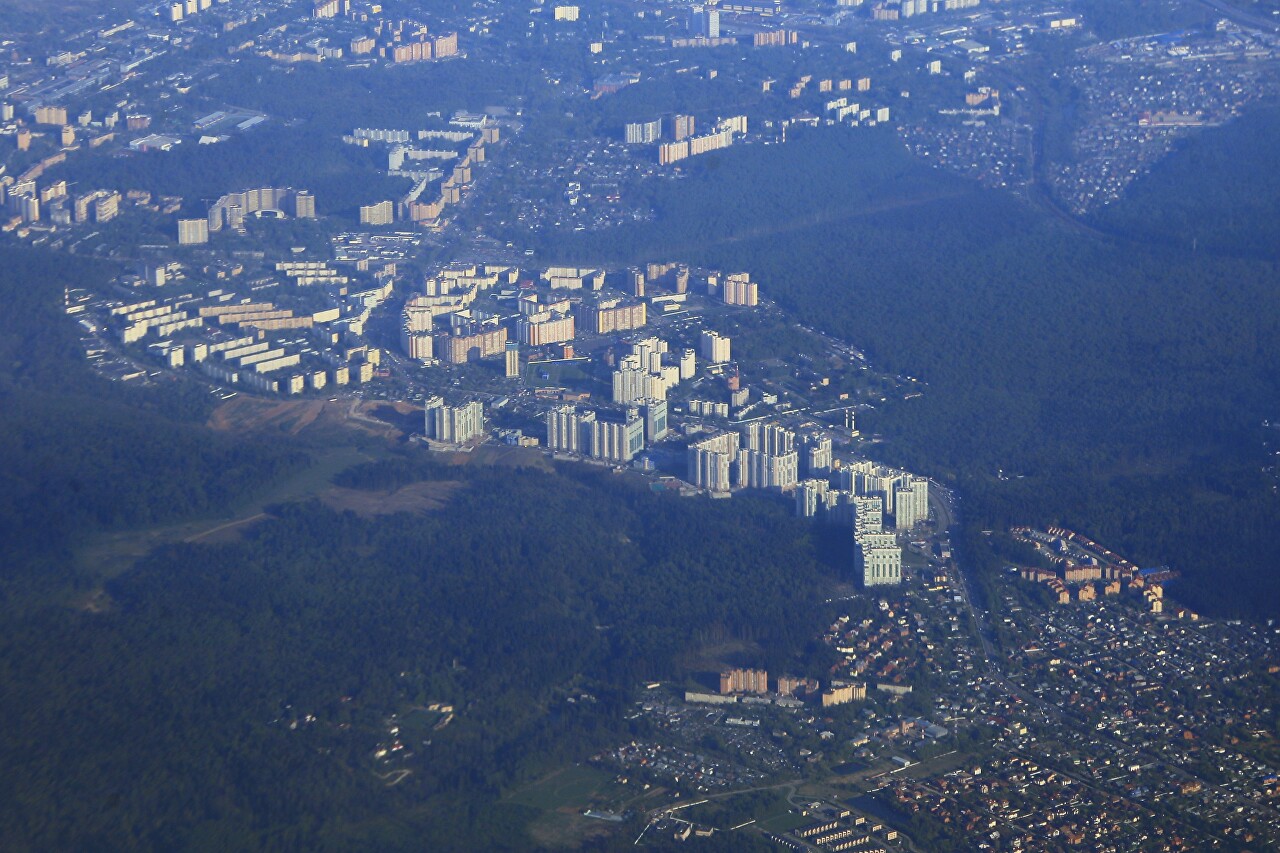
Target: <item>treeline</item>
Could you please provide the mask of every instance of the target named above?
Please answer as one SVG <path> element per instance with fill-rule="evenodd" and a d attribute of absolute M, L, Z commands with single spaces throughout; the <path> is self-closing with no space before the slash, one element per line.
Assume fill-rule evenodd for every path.
<path fill-rule="evenodd" d="M 1216 14 L 1192 0 L 1080 0 L 1079 6 L 1084 25 L 1105 40 L 1175 31 L 1193 27 L 1212 27 Z"/>
<path fill-rule="evenodd" d="M 384 127 L 414 130 L 427 126 L 426 122 L 447 121 L 455 109 L 478 111 L 491 104 L 505 104 L 548 87 L 541 73 L 513 73 L 513 68 L 536 70 L 516 57 L 504 57 L 500 60 L 477 57 L 465 60 L 392 66 L 380 65 L 361 71 L 328 64 L 301 64 L 286 69 L 275 67 L 268 61 L 251 57 L 221 71 L 218 77 L 203 84 L 201 92 L 211 98 L 267 113 L 274 121 L 296 123 L 309 133 L 335 139 L 357 127 Z M 440 113 L 435 119 L 427 114 Z"/>
<path fill-rule="evenodd" d="M 23 34 L 50 34 L 68 31 L 89 17 L 109 13 L 119 13 L 123 4 L 112 0 L 104 3 L 97 0 L 56 0 L 50 3 L 39 0 L 8 0 L 0 10 L 0 30 L 10 35 Z"/>
<path fill-rule="evenodd" d="M 709 625 L 768 650 L 758 663 L 777 668 L 790 665 L 812 637 L 819 585 L 836 567 L 822 565 L 808 539 L 809 527 L 769 500 L 715 502 L 658 495 L 606 472 L 507 470 L 465 466 L 435 472 L 467 483 L 439 513 L 366 519 L 311 504 L 283 507 L 239 542 L 215 547 L 185 545 L 164 549 L 108 584 L 111 612 L 93 615 L 55 608 L 26 613 L 0 632 L 7 701 L 0 706 L 6 776 L 0 783 L 0 846 L 73 849 L 133 846 L 170 849 L 194 846 L 420 849 L 426 838 L 440 846 L 531 847 L 519 827 L 531 815 L 494 805 L 503 789 L 628 736 L 629 692 L 640 679 L 683 677 L 679 660 Z M 431 701 L 450 701 L 458 711 L 453 724 L 408 747 L 422 756 L 405 764 L 414 773 L 391 789 L 373 773 L 372 750 L 385 735 L 386 714 Z M 596 701 L 571 704 L 563 700 L 585 689 Z"/>
<path fill-rule="evenodd" d="M 1273 143 L 1280 130 L 1280 104 L 1273 102 L 1253 109 L 1222 127 L 1200 130 L 1180 142 L 1176 150 L 1133 184 L 1124 198 L 1097 211 L 1092 218 L 1098 226 L 1134 239 L 1169 244 L 1182 250 L 1280 261 L 1280 154 Z"/>
<path fill-rule="evenodd" d="M 510 236 L 533 244 L 543 257 L 567 257 L 602 263 L 669 257 L 712 258 L 728 256 L 742 244 L 768 245 L 770 237 L 857 216 L 865 217 L 924 199 L 959 196 L 971 190 L 963 179 L 935 171 L 914 160 L 891 130 L 841 128 L 814 131 L 792 129 L 786 146 L 742 145 L 683 161 L 686 180 L 661 182 L 652 189 L 652 203 L 660 215 L 657 223 L 576 234 L 552 230 L 530 235 L 513 229 Z M 741 261 L 728 264 L 739 269 Z"/>

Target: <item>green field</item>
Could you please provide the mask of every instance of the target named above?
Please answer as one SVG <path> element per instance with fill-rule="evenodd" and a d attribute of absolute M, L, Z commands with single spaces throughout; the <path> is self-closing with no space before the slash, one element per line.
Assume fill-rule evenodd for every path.
<path fill-rule="evenodd" d="M 786 833 L 812 822 L 812 818 L 788 811 L 771 815 L 759 820 L 758 824 L 762 829 L 772 832 L 781 834 Z"/>
<path fill-rule="evenodd" d="M 549 362 L 533 362 L 527 366 L 525 379 L 528 384 L 534 387 L 568 388 L 597 391 L 604 387 L 604 383 L 594 377 L 584 369 L 585 362 L 571 361 L 553 361 Z M 542 377 L 541 373 L 547 373 L 546 379 Z"/>
<path fill-rule="evenodd" d="M 612 774 L 591 768 L 579 766 L 574 766 L 557 771 L 538 781 L 515 791 L 506 797 L 507 802 L 550 811 L 568 807 L 585 808 L 590 804 L 592 798 L 613 780 Z"/>
<path fill-rule="evenodd" d="M 110 578 L 128 570 L 139 559 L 159 546 L 180 541 L 206 541 L 211 543 L 235 534 L 238 529 L 262 517 L 267 507 L 279 503 L 304 500 L 317 494 L 332 485 L 332 477 L 342 470 L 373 458 L 370 452 L 346 445 L 313 452 L 311 465 L 271 484 L 259 494 L 238 502 L 231 513 L 195 519 L 180 523 L 126 530 L 101 532 L 89 538 L 77 552 L 77 565 L 93 577 Z"/>

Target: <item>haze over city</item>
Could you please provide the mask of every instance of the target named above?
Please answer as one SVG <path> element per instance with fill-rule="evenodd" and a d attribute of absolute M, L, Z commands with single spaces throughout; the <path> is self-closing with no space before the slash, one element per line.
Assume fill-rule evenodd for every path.
<path fill-rule="evenodd" d="M 1280 468 L 1280 3 L 1275 0 L 530 0 L 7 0 L 0 14 L 0 602 L 1 847 L 17 850 L 346 850 L 1265 851 L 1280 846 Z"/>

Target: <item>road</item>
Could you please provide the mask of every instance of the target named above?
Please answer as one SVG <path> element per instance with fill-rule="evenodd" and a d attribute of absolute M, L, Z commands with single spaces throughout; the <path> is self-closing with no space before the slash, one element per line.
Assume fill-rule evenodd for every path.
<path fill-rule="evenodd" d="M 1280 32 L 1280 22 L 1270 19 L 1242 10 L 1235 6 L 1222 0 L 1200 0 L 1200 4 L 1221 14 L 1234 21 L 1274 32 Z"/>
<path fill-rule="evenodd" d="M 221 531 L 252 523 L 268 517 L 265 512 L 260 512 L 255 515 L 227 522 L 188 537 L 183 541 L 187 543 L 194 543 Z"/>
<path fill-rule="evenodd" d="M 1078 218 L 1058 202 L 1048 181 L 1046 170 L 1050 166 L 1044 153 L 1046 132 L 1050 111 L 1053 107 L 1048 98 L 1038 92 L 1028 82 L 1023 94 L 1019 95 L 1020 84 L 1011 78 L 1004 88 L 1011 106 L 1017 104 L 1025 108 L 1030 115 L 1023 117 L 1027 130 L 1029 180 L 1025 187 L 1025 198 L 1031 204 L 1052 216 L 1079 233 L 1105 239 L 1116 239 L 1115 235 L 1104 232 Z"/>
<path fill-rule="evenodd" d="M 646 813 L 647 821 L 645 828 L 635 842 L 636 846 L 655 820 L 694 805 L 699 805 L 705 802 L 732 797 L 743 794 L 758 791 L 784 789 L 784 796 L 791 807 L 801 807 L 810 800 L 804 797 L 802 802 L 796 802 L 798 788 L 807 781 L 803 779 L 794 779 L 767 785 L 764 785 L 706 795 L 700 800 L 685 803 L 669 804 L 651 809 Z M 911 838 L 903 831 L 899 829 L 899 837 L 902 847 L 911 853 L 918 853 L 918 849 Z M 804 850 L 820 851 L 824 849 L 799 840 Z M 771 834 L 755 823 L 754 828 L 769 838 Z"/>
<path fill-rule="evenodd" d="M 934 514 L 938 533 L 949 533 L 955 522 L 955 517 L 952 507 L 952 502 L 954 498 L 950 492 L 931 480 L 929 487 L 929 502 Z"/>
<path fill-rule="evenodd" d="M 1120 754 L 1127 754 L 1145 764 L 1161 763 L 1180 778 L 1197 780 L 1208 789 L 1225 796 L 1226 792 L 1208 780 L 1175 765 L 1171 766 L 1167 760 L 1138 746 L 1127 743 L 1103 731 L 1098 731 L 1072 709 L 1047 701 L 1008 678 L 1001 667 L 1001 657 L 997 655 L 990 637 L 990 629 L 980 611 L 972 606 L 968 578 L 957 563 L 954 588 L 962 597 L 981 644 L 988 674 L 1007 692 L 1023 701 L 1028 708 L 1034 708 L 1044 715 L 1046 720 L 1050 718 L 1107 743 Z M 955 519 L 950 513 L 949 502 L 940 495 L 935 498 L 935 489 L 930 489 L 930 500 L 938 519 L 940 530 L 948 529 Z M 1091 787 L 1098 787 L 1096 783 L 1057 765 L 1055 770 Z M 1083 637 L 1076 635 L 1077 641 L 1092 646 Z M 1226 843 L 1216 835 L 1209 833 L 1213 838 Z M 1280 814 L 1280 810 L 1268 809 L 1274 814 Z M 1166 815 L 1176 820 L 1176 815 Z"/>
<path fill-rule="evenodd" d="M 977 609 L 973 605 L 969 579 L 957 560 L 953 562 L 954 568 L 954 591 L 962 597 L 962 602 L 969 614 L 974 631 L 980 642 L 983 656 L 989 670 L 996 657 L 995 652 L 990 636 L 990 630 Z M 956 516 L 953 506 L 954 496 L 932 483 L 929 492 L 929 500 L 935 516 L 939 532 L 950 531 L 956 523 Z M 999 676 L 998 671 L 993 670 L 994 675 Z"/>

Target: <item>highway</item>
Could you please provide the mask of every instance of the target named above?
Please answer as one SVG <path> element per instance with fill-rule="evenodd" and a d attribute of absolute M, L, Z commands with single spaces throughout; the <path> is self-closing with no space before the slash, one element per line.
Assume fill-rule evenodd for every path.
<path fill-rule="evenodd" d="M 1280 32 L 1280 22 L 1242 10 L 1235 6 L 1222 0 L 1200 0 L 1200 4 L 1211 9 L 1238 23 L 1245 24 L 1274 32 Z"/>

